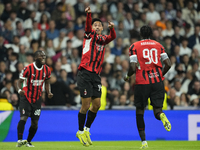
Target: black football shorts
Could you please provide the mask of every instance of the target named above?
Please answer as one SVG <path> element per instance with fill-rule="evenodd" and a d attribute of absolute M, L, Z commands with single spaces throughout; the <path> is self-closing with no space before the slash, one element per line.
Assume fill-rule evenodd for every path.
<path fill-rule="evenodd" d="M 148 99 L 149 97 L 151 101 L 151 105 L 154 107 L 163 107 L 164 95 L 164 85 L 162 80 L 161 82 L 150 84 L 141 84 L 135 85 L 134 94 L 134 104 L 136 107 L 145 108 L 147 106 L 148 102 Z"/>
<path fill-rule="evenodd" d="M 41 98 L 34 103 L 33 104 L 29 103 L 29 102 L 25 96 L 20 96 L 20 101 L 19 105 L 20 113 L 20 117 L 25 116 L 31 117 L 32 120 L 39 120 L 39 119 L 41 112 L 41 102 L 42 102 Z"/>
<path fill-rule="evenodd" d="M 99 75 L 94 72 L 91 72 L 83 68 L 82 69 L 78 71 L 77 79 L 77 83 L 80 93 L 81 97 L 86 98 L 91 97 L 96 98 L 100 98 L 101 96 L 101 79 Z"/>

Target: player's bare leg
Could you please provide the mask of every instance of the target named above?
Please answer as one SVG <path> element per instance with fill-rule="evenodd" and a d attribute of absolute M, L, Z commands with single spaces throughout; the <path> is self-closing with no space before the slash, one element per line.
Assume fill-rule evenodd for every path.
<path fill-rule="evenodd" d="M 157 108 L 155 107 L 153 108 L 154 112 L 155 118 L 162 121 L 163 125 L 167 131 L 170 131 L 171 129 L 171 124 L 164 113 L 162 112 L 162 108 Z"/>
<path fill-rule="evenodd" d="M 83 98 L 83 97 L 81 98 L 82 104 L 82 105 L 78 115 L 79 129 L 80 130 L 76 133 L 76 137 L 79 138 L 80 141 L 83 146 L 89 146 L 87 139 L 84 133 L 84 128 L 83 130 L 86 118 L 86 114 L 90 106 L 91 101 L 91 97 L 87 98 Z"/>
<path fill-rule="evenodd" d="M 92 124 L 101 105 L 100 102 L 100 98 L 93 98 L 92 100 L 92 104 L 89 111 L 88 112 L 87 120 L 86 125 L 84 129 L 84 132 L 86 136 L 87 140 L 90 145 L 92 145 L 92 142 L 90 137 L 90 133 L 89 131 Z"/>
<path fill-rule="evenodd" d="M 148 147 L 145 134 L 145 127 L 144 116 L 143 118 L 144 114 L 144 108 L 142 108 L 136 107 L 136 119 L 138 131 L 142 142 L 142 146 L 139 148 L 142 149 L 148 148 Z"/>
<path fill-rule="evenodd" d="M 26 140 L 22 140 L 23 136 L 24 129 L 26 122 L 28 118 L 27 116 L 23 116 L 19 118 L 21 119 L 20 120 L 17 127 L 18 135 L 18 141 L 16 147 L 20 147 L 26 144 L 28 142 Z"/>

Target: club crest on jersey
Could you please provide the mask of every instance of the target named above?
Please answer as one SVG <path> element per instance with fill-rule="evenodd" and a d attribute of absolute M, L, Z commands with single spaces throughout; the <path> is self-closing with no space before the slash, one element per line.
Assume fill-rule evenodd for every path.
<path fill-rule="evenodd" d="M 87 95 L 87 92 L 85 88 L 84 93 L 84 95 Z"/>

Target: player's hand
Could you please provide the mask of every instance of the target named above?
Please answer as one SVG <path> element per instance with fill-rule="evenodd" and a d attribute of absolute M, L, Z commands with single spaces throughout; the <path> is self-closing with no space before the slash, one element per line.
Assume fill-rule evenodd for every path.
<path fill-rule="evenodd" d="M 85 9 L 86 14 L 87 13 L 91 13 L 91 10 L 89 6 Z"/>
<path fill-rule="evenodd" d="M 52 93 L 48 93 L 48 97 L 50 100 L 53 96 L 53 94 Z"/>
<path fill-rule="evenodd" d="M 127 76 L 125 76 L 124 79 L 124 81 L 128 82 L 129 81 L 129 77 Z"/>
<path fill-rule="evenodd" d="M 22 96 L 24 96 L 25 92 L 24 90 L 21 90 L 19 94 Z"/>
<path fill-rule="evenodd" d="M 109 25 L 108 26 L 109 28 L 113 28 L 114 27 L 114 23 L 109 21 L 108 20 Z"/>

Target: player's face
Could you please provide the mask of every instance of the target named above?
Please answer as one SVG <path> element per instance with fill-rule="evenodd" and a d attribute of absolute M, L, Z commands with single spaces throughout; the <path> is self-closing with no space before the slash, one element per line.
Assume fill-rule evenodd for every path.
<path fill-rule="evenodd" d="M 95 21 L 92 26 L 92 29 L 96 31 L 97 34 L 101 35 L 101 33 L 103 29 L 102 23 L 98 21 Z"/>
<path fill-rule="evenodd" d="M 37 60 L 38 61 L 43 65 L 45 64 L 46 56 L 44 52 L 42 52 L 38 55 Z"/>

